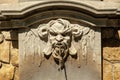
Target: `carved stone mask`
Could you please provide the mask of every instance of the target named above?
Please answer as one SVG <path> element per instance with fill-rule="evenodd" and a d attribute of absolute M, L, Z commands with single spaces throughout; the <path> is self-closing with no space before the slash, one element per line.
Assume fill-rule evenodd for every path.
<path fill-rule="evenodd" d="M 73 44 L 72 46 L 72 42 L 71 44 L 73 38 L 78 37 L 82 34 L 82 30 L 80 30 L 80 26 L 75 24 L 70 24 L 70 22 L 66 20 L 62 19 L 56 19 L 58 20 L 53 20 L 51 21 L 47 24 L 39 28 L 39 32 L 38 32 L 41 38 L 46 37 L 48 38 L 47 46 L 46 47 L 43 51 L 44 55 L 49 56 L 51 54 L 52 54 L 54 58 L 59 60 L 61 64 L 62 63 L 63 63 L 65 58 L 69 55 L 68 54 L 72 55 L 76 55 L 77 53 L 76 49 L 75 49 Z"/>

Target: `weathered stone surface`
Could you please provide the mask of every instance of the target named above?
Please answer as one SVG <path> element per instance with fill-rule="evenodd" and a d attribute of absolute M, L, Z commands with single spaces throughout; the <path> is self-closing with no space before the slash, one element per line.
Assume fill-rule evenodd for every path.
<path fill-rule="evenodd" d="M 2 68 L 0 70 L 0 80 L 12 80 L 13 78 L 14 71 L 14 67 L 12 65 L 8 64 L 3 64 Z"/>
<path fill-rule="evenodd" d="M 10 57 L 10 43 L 12 42 L 8 41 L 4 41 L 4 42 L 0 44 L 0 60 L 4 62 L 9 63 Z"/>
<path fill-rule="evenodd" d="M 120 2 L 120 0 L 104 0 L 102 1 L 111 2 Z"/>
<path fill-rule="evenodd" d="M 78 22 L 75 20 L 68 20 L 60 18 L 56 19 L 51 19 L 48 23 L 38 24 L 39 25 L 34 27 L 36 28 L 30 27 L 32 28 L 21 29 L 21 31 L 19 34 L 19 40 L 20 66 L 20 80 L 40 80 L 38 79 L 45 80 L 78 80 L 81 78 L 84 80 L 101 80 L 101 30 L 100 28 L 96 29 L 95 28 L 85 27 L 84 25 L 77 23 Z M 86 77 L 86 74 L 90 76 Z M 64 71 L 65 69 L 66 66 L 66 72 Z M 48 76 L 46 78 L 46 75 L 50 75 Z M 72 22 L 76 22 L 76 23 L 75 24 Z M 32 75 L 30 74 L 33 73 Z M 39 65 L 40 63 L 40 67 Z M 67 74 L 67 78 L 66 76 Z M 94 75 L 94 79 L 93 78 Z"/>
<path fill-rule="evenodd" d="M 4 39 L 4 36 L 1 32 L 0 34 L 0 43 L 2 43 Z"/>
<path fill-rule="evenodd" d="M 120 80 L 120 63 L 116 63 L 115 65 L 114 63 L 114 80 Z"/>
<path fill-rule="evenodd" d="M 14 80 L 19 80 L 19 69 L 20 68 L 16 67 L 15 74 L 14 73 L 15 77 L 14 75 Z"/>
<path fill-rule="evenodd" d="M 40 0 L 18 0 L 21 2 L 33 1 L 42 1 Z M 100 0 L 82 0 L 85 1 L 102 1 Z"/>
<path fill-rule="evenodd" d="M 103 80 L 113 80 L 112 77 L 112 72 L 106 73 L 107 72 L 103 73 Z"/>
<path fill-rule="evenodd" d="M 112 76 L 113 78 L 112 73 L 112 64 L 107 61 L 103 60 L 103 80 L 112 80 Z"/>
<path fill-rule="evenodd" d="M 106 59 L 113 61 L 120 61 L 120 47 L 111 47 L 113 48 L 108 47 L 104 47 L 103 50 L 103 57 Z"/>
<path fill-rule="evenodd" d="M 12 41 L 11 48 L 11 64 L 15 66 L 18 66 L 18 41 Z"/>
<path fill-rule="evenodd" d="M 120 63 L 116 63 L 115 65 L 114 63 L 114 71 L 116 72 L 120 72 Z"/>
<path fill-rule="evenodd" d="M 19 0 L 0 0 L 0 4 L 11 3 L 18 3 Z"/>
<path fill-rule="evenodd" d="M 108 73 L 112 73 L 112 64 L 109 62 L 105 60 L 103 60 L 103 72 Z"/>
<path fill-rule="evenodd" d="M 120 71 L 116 72 L 114 74 L 114 80 L 120 80 Z"/>
<path fill-rule="evenodd" d="M 12 30 L 8 31 L 2 31 L 2 33 L 4 36 L 6 40 L 18 40 L 18 31 L 16 30 Z"/>

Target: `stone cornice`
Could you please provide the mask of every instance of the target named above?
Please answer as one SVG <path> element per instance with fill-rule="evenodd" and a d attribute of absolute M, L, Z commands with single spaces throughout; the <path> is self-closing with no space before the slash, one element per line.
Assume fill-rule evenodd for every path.
<path fill-rule="evenodd" d="M 4 23 L 5 22 L 11 24 L 9 25 L 14 24 L 11 20 L 15 20 L 16 21 L 25 19 L 35 14 L 44 12 L 48 11 L 57 10 L 63 10 L 74 11 L 80 13 L 82 13 L 86 15 L 90 16 L 94 18 L 104 18 L 102 19 L 106 18 L 109 19 L 107 18 L 114 19 L 116 22 L 116 19 L 119 23 L 118 19 L 120 18 L 120 3 L 109 2 L 95 1 L 85 1 L 69 0 L 47 0 L 43 1 L 37 1 L 23 2 L 16 4 L 1 4 L 0 7 L 0 19 L 2 22 L 3 25 Z M 115 25 L 118 26 L 118 25 L 119 24 Z M 0 27 L 2 26 L 1 24 Z M 62 15 L 64 15 L 63 13 Z M 7 25 L 8 27 L 8 24 Z"/>

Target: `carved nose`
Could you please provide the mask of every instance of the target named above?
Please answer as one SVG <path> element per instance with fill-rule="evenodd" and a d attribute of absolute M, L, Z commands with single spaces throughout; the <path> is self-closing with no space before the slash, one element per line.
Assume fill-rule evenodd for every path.
<path fill-rule="evenodd" d="M 63 36 L 61 35 L 57 35 L 56 40 L 60 42 L 63 41 Z"/>

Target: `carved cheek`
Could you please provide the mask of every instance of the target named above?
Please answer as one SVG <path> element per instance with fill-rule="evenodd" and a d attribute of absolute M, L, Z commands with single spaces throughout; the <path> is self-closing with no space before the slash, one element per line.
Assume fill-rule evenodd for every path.
<path fill-rule="evenodd" d="M 55 43 L 55 38 L 57 37 L 50 35 L 49 37 L 50 41 L 52 44 Z"/>
<path fill-rule="evenodd" d="M 64 41 L 66 42 L 70 41 L 70 36 L 66 36 L 65 38 L 64 36 Z"/>

